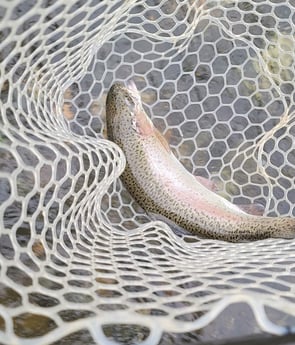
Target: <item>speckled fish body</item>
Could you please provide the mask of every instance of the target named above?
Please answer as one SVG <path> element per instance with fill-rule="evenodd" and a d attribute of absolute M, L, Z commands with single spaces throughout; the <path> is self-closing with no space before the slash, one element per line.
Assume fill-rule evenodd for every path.
<path fill-rule="evenodd" d="M 143 109 L 141 103 L 140 96 L 134 83 L 130 82 L 127 86 L 117 83 L 112 86 L 108 94 L 106 104 L 107 131 L 109 139 L 118 144 L 126 156 L 126 167 L 122 175 L 123 182 L 133 197 L 146 211 L 159 214 L 169 219 L 194 234 L 204 237 L 234 242 L 261 239 L 272 237 L 285 238 L 295 238 L 295 219 L 287 217 L 266 217 L 251 215 L 244 212 L 238 207 L 208 189 L 183 167 L 173 154 L 166 140 L 153 125 Z"/>

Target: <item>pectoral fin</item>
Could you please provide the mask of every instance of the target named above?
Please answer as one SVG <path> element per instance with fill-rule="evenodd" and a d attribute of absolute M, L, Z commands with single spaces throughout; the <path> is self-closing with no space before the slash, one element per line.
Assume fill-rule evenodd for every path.
<path fill-rule="evenodd" d="M 170 153 L 172 152 L 168 143 L 164 136 L 158 131 L 159 130 L 155 128 L 154 131 L 155 135 L 158 140 L 166 150 L 166 151 Z"/>

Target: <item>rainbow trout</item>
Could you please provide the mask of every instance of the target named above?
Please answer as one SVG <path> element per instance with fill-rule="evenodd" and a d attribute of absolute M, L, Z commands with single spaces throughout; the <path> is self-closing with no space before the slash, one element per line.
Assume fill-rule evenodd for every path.
<path fill-rule="evenodd" d="M 140 96 L 134 82 L 130 82 L 125 86 L 116 82 L 109 91 L 106 102 L 106 114 L 108 138 L 118 144 L 126 156 L 126 167 L 122 175 L 123 182 L 131 194 L 144 210 L 164 216 L 190 232 L 201 237 L 223 240 L 233 242 L 255 240 L 267 238 L 295 238 L 295 219 L 288 217 L 267 217 L 248 214 L 232 203 L 210 190 L 194 176 L 188 172 L 173 154 L 166 140 L 155 127 L 143 109 Z"/>

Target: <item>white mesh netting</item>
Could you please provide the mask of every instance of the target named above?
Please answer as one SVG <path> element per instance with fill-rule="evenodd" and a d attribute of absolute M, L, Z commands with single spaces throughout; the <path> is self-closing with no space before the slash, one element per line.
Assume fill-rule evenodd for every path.
<path fill-rule="evenodd" d="M 283 334 L 295 328 L 295 242 L 288 240 L 267 240 L 248 243 L 233 244 L 176 234 L 163 222 L 152 220 L 132 199 L 119 180 L 125 163 L 123 155 L 116 145 L 105 139 L 105 100 L 107 92 L 114 81 L 134 80 L 141 94 L 145 108 L 156 126 L 164 133 L 178 158 L 191 173 L 212 179 L 219 188 L 218 193 L 235 203 L 259 203 L 265 205 L 265 214 L 270 216 L 285 215 L 294 216 L 295 191 L 294 187 L 295 165 L 293 110 L 294 96 L 295 1 L 265 0 L 231 1 L 132 0 L 116 1 L 83 0 L 79 1 L 45 0 L 0 1 L 1 120 L 0 145 L 0 235 L 0 344 L 38 344 L 109 343 L 113 342 L 161 344 L 174 343 L 169 334 L 190 332 L 193 340 L 206 340 L 265 331 L 274 334 Z M 255 318 L 250 325 L 251 310 Z"/>

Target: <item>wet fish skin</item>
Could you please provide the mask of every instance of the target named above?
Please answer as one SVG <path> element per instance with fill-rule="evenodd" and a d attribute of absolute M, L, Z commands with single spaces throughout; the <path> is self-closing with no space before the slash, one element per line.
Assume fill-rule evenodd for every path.
<path fill-rule="evenodd" d="M 113 84 L 108 93 L 106 103 L 107 137 L 119 145 L 126 157 L 126 167 L 121 177 L 124 184 L 136 201 L 148 212 L 156 213 L 164 216 L 192 233 L 202 237 L 234 242 L 264 239 L 269 238 L 295 238 L 295 219 L 288 217 L 264 217 L 247 214 L 235 205 L 208 189 L 186 170 L 173 154 L 166 140 L 154 126 L 142 107 L 140 96 L 134 83 L 130 82 L 127 86 L 117 83 Z"/>

